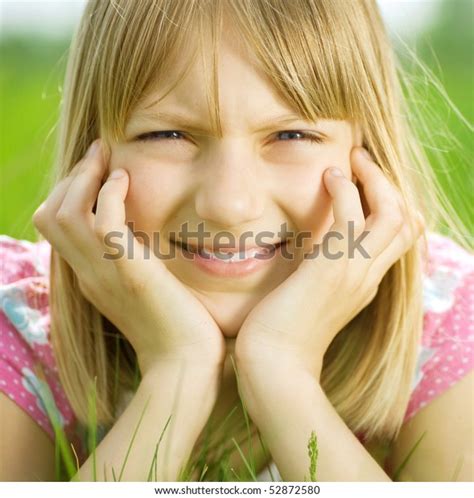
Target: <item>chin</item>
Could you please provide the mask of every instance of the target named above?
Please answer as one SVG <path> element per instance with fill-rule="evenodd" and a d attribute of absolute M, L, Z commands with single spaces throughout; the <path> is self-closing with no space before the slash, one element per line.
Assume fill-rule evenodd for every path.
<path fill-rule="evenodd" d="M 245 293 L 237 294 L 233 293 L 229 294 L 225 293 L 202 294 L 201 292 L 193 290 L 196 296 L 207 309 L 220 329 L 224 337 L 229 338 L 235 338 L 237 335 L 250 311 L 256 306 L 263 296 L 261 293 Z"/>
<path fill-rule="evenodd" d="M 213 316 L 220 329 L 225 337 L 231 339 L 236 337 L 242 325 L 244 320 L 242 320 L 241 316 L 237 317 L 217 317 Z"/>

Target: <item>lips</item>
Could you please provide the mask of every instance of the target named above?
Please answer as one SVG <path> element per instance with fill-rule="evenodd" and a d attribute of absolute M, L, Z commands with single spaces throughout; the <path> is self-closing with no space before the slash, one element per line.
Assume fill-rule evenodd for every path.
<path fill-rule="evenodd" d="M 171 238 L 171 242 L 179 246 L 186 252 L 192 254 L 196 254 L 206 259 L 232 263 L 234 262 L 243 261 L 254 258 L 258 255 L 267 257 L 275 252 L 277 248 L 286 243 L 288 240 L 278 241 L 275 243 L 266 243 L 260 246 L 256 245 L 250 246 L 249 244 L 243 251 L 239 251 L 236 247 L 231 248 L 227 247 L 221 247 L 218 251 L 214 251 L 210 248 L 206 246 L 198 246 L 191 244 L 186 244 L 183 242 Z"/>

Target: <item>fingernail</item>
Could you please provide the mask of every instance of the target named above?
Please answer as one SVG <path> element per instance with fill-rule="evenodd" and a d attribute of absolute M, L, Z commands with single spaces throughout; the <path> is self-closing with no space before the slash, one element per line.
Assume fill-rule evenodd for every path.
<path fill-rule="evenodd" d="M 330 170 L 330 171 L 333 176 L 340 177 L 344 177 L 344 175 L 340 168 L 335 167 L 331 167 Z"/>
<path fill-rule="evenodd" d="M 93 141 L 91 145 L 89 147 L 86 153 L 86 156 L 91 156 L 97 151 L 99 144 L 99 139 Z"/>
<path fill-rule="evenodd" d="M 122 169 L 117 169 L 112 171 L 108 178 L 108 180 L 112 180 L 121 178 L 125 175 L 125 171 Z"/>

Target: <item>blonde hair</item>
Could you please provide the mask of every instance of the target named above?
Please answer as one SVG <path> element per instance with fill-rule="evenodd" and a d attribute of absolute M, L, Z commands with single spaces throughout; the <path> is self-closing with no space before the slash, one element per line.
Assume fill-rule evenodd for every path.
<path fill-rule="evenodd" d="M 219 36 L 225 19 L 231 19 L 273 85 L 291 107 L 310 120 L 324 118 L 357 120 L 361 125 L 364 143 L 384 173 L 401 193 L 409 213 L 423 212 L 428 230 L 450 227 L 454 239 L 463 244 L 464 227 L 438 184 L 410 121 L 410 111 L 405 102 L 397 65 L 375 0 L 240 0 L 236 2 L 221 0 L 156 0 L 114 1 L 92 0 L 87 5 L 73 42 L 66 74 L 56 164 L 57 180 L 66 177 L 94 139 L 101 135 L 107 145 L 124 138 L 123 130 L 132 109 L 151 92 L 167 69 L 181 61 L 185 70 L 189 61 L 203 50 L 211 55 L 212 69 L 209 73 L 208 103 L 214 129 L 220 132 L 216 69 Z M 325 355 L 321 383 L 330 400 L 351 431 L 365 434 L 367 438 L 395 438 L 401 427 L 410 396 L 423 320 L 420 247 L 412 247 L 384 276 L 375 299 L 337 335 Z M 104 425 L 112 424 L 116 416 L 116 393 L 113 368 L 119 364 L 119 383 L 122 389 L 132 387 L 136 359 L 129 343 L 81 294 L 73 271 L 54 250 L 51 265 L 51 290 L 52 340 L 62 384 L 79 421 L 86 422 L 89 387 L 96 377 L 97 420 Z M 183 60 L 183 54 L 189 53 L 189 47 L 197 47 L 189 59 Z"/>

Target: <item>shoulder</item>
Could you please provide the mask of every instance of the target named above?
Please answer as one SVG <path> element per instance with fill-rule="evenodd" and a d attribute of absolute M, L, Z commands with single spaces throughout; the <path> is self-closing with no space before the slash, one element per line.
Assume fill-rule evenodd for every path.
<path fill-rule="evenodd" d="M 413 417 L 415 413 L 452 386 L 471 371 L 474 367 L 474 255 L 446 236 L 431 232 L 428 235 L 428 251 L 424 260 L 423 289 L 424 314 L 422 339 L 419 347 L 418 362 L 412 389 L 412 394 L 405 418 L 405 422 Z"/>
<path fill-rule="evenodd" d="M 467 374 L 441 395 L 436 397 L 403 426 L 391 449 L 386 466 L 392 479 L 406 481 L 474 481 L 473 425 L 474 415 L 474 406 L 472 402 L 472 393 L 474 389 L 474 370 Z"/>
<path fill-rule="evenodd" d="M 50 247 L 47 241 L 33 242 L 17 240 L 7 236 L 0 236 L 0 264 L 2 269 L 0 284 L 0 390 L 23 410 L 54 440 L 54 425 L 62 429 L 67 433 L 73 430 L 75 423 L 75 417 L 60 383 L 50 338 L 49 293 L 49 267 Z"/>

